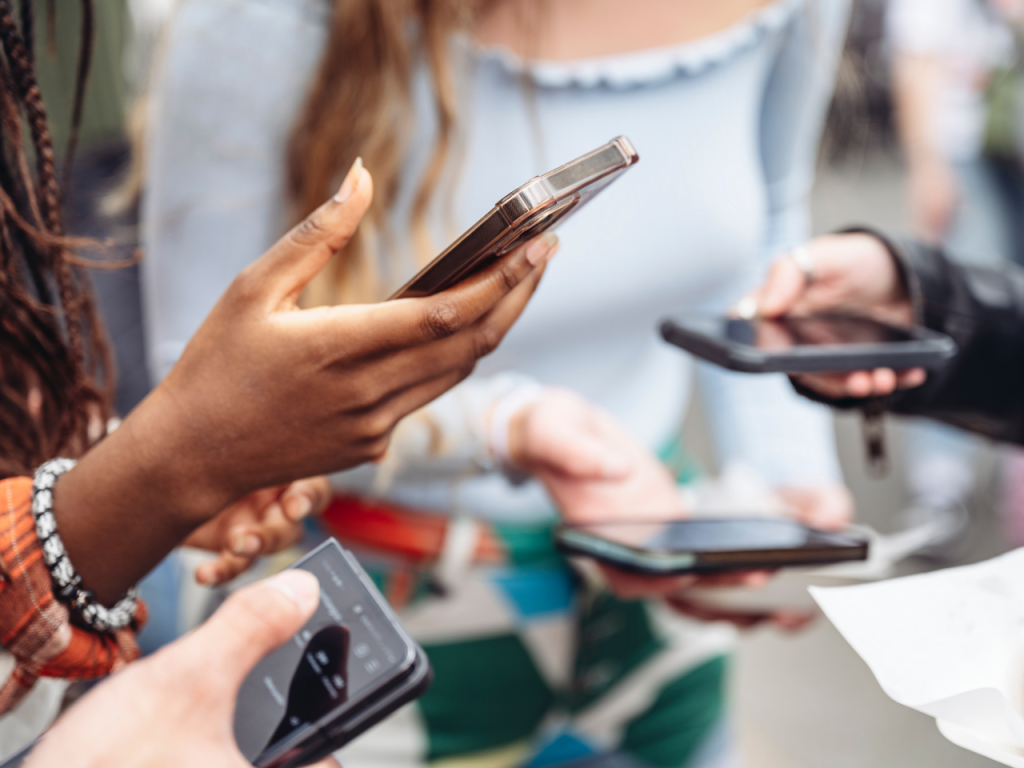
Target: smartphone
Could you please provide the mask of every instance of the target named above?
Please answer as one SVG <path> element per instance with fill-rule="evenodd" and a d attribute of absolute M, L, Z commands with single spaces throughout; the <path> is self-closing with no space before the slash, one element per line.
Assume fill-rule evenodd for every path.
<path fill-rule="evenodd" d="M 259 768 L 288 768 L 306 765 L 327 756 L 405 704 L 425 693 L 433 675 L 425 654 L 403 629 L 399 620 L 353 556 L 332 538 L 291 566 L 312 572 L 320 582 L 321 597 L 318 609 L 306 625 L 283 646 L 260 661 L 241 686 L 237 700 L 234 723 L 236 741 L 244 757 Z"/>
<path fill-rule="evenodd" d="M 700 358 L 732 370 L 759 373 L 788 373 L 867 370 L 884 367 L 901 370 L 917 367 L 939 369 L 957 352 L 956 344 L 950 337 L 920 326 L 905 328 L 888 325 L 866 317 L 840 314 L 824 314 L 810 316 L 769 319 L 746 319 L 701 315 L 680 315 L 664 320 L 660 330 L 664 339 Z"/>
<path fill-rule="evenodd" d="M 586 556 L 619 569 L 644 575 L 656 576 L 721 573 L 731 571 L 772 570 L 784 567 L 822 565 L 868 559 L 868 540 L 853 534 L 815 530 L 791 520 L 767 518 L 690 518 L 679 520 L 643 522 L 623 521 L 561 526 L 555 532 L 556 545 L 566 554 Z"/>
<path fill-rule="evenodd" d="M 524 242 L 560 225 L 639 160 L 639 156 L 627 137 L 621 136 L 590 152 L 543 175 L 534 177 L 502 199 L 482 218 L 394 294 L 389 299 L 421 297 L 440 292 L 488 266 Z"/>

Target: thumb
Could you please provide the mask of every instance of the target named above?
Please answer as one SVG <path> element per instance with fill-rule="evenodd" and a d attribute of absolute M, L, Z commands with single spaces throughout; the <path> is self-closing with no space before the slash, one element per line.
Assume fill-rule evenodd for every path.
<path fill-rule="evenodd" d="M 765 283 L 756 294 L 757 314 L 763 317 L 776 317 L 790 313 L 798 303 L 806 288 L 806 278 L 792 258 L 782 257 L 774 264 Z"/>
<path fill-rule="evenodd" d="M 361 159 L 357 159 L 342 183 L 337 194 L 322 205 L 275 243 L 266 253 L 243 272 L 244 280 L 251 280 L 266 297 L 272 309 L 293 309 L 299 295 L 312 278 L 324 267 L 333 255 L 347 244 L 356 231 L 372 200 L 373 192 L 372 176 L 362 166 Z"/>
<path fill-rule="evenodd" d="M 296 633 L 313 614 L 319 602 L 320 592 L 317 577 L 306 571 L 292 568 L 236 592 L 200 627 L 180 643 L 198 651 L 208 664 L 237 688 L 257 663 Z"/>

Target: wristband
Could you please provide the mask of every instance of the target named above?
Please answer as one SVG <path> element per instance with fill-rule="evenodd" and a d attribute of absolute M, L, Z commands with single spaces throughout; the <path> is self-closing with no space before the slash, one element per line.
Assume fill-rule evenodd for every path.
<path fill-rule="evenodd" d="M 45 463 L 35 473 L 32 494 L 32 511 L 38 539 L 43 553 L 43 559 L 51 575 L 55 597 L 68 605 L 72 616 L 85 626 L 97 632 L 113 632 L 127 627 L 135 616 L 138 607 L 136 589 L 132 589 L 110 609 L 98 602 L 93 592 L 82 587 L 82 577 L 75 571 L 57 531 L 57 525 L 53 510 L 53 488 L 58 478 L 76 465 L 76 461 L 59 457 Z"/>

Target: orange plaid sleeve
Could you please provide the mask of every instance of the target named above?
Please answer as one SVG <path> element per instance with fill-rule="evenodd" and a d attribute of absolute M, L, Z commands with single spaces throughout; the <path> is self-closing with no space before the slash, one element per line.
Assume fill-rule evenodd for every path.
<path fill-rule="evenodd" d="M 97 633 L 72 625 L 68 608 L 54 598 L 50 573 L 44 562 L 31 510 L 32 478 L 19 477 L 0 481 L 0 617 L 0 645 L 16 658 L 15 670 L 0 688 L 0 715 L 12 709 L 32 687 L 39 676 L 81 680 L 102 677 L 115 671 L 140 656 L 135 636 L 145 621 L 145 609 L 142 603 L 131 627 L 112 633 Z"/>

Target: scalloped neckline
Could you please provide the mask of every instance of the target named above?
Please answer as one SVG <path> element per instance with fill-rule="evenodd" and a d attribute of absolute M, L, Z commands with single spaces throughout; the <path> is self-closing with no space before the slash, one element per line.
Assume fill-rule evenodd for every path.
<path fill-rule="evenodd" d="M 541 87 L 557 88 L 569 86 L 627 88 L 651 84 L 670 79 L 678 74 L 695 75 L 726 62 L 754 45 L 767 34 L 783 27 L 806 0 L 778 0 L 771 4 L 753 11 L 741 20 L 716 33 L 684 43 L 568 61 L 535 61 L 528 64 L 508 48 L 501 46 L 473 46 L 479 61 L 497 63 L 509 73 L 518 77 L 527 74 Z"/>

